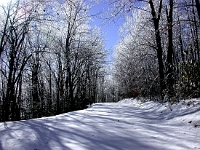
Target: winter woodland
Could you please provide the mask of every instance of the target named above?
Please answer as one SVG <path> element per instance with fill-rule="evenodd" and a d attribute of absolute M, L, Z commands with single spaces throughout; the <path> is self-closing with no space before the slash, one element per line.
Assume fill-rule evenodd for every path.
<path fill-rule="evenodd" d="M 108 11 L 103 14 L 111 21 L 120 17 L 124 18 L 125 22 L 119 31 L 120 39 L 114 49 L 115 53 L 113 57 L 113 61 L 110 68 L 111 75 L 107 76 L 107 70 L 106 59 L 107 53 L 102 32 L 99 27 L 92 27 L 90 23 L 93 17 L 90 13 L 90 9 L 99 1 L 91 0 L 17 0 L 0 7 L 0 117 L 0 121 L 10 121 L 43 117 L 44 116 L 50 116 L 67 112 L 86 108 L 90 104 L 98 102 L 118 101 L 127 97 L 142 97 L 161 102 L 177 103 L 181 99 L 200 97 L 200 4 L 199 0 L 107 0 L 106 3 L 110 6 Z"/>

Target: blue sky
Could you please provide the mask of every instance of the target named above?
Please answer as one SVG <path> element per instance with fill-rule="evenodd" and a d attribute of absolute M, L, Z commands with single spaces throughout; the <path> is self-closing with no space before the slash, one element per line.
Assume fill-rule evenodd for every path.
<path fill-rule="evenodd" d="M 107 61 L 112 61 L 112 57 L 114 49 L 114 47 L 117 43 L 119 40 L 119 35 L 118 33 L 119 27 L 123 25 L 123 24 L 122 20 L 110 20 L 109 22 L 104 19 L 104 17 L 107 17 L 106 14 L 111 6 L 108 5 L 110 4 L 106 4 L 105 1 L 101 0 L 90 10 L 91 15 L 98 14 L 101 12 L 102 12 L 101 17 L 100 15 L 94 16 L 92 18 L 93 20 L 91 24 L 92 26 L 96 26 L 100 27 L 103 33 L 103 35 L 105 39 L 105 47 L 108 52 L 108 57 Z"/>

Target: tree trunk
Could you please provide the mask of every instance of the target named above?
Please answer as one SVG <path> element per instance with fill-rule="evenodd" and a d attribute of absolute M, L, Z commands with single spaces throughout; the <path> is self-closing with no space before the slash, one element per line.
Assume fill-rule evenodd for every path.
<path fill-rule="evenodd" d="M 159 69 L 160 82 L 160 86 L 161 98 L 164 99 L 164 91 L 165 87 L 164 78 L 164 67 L 162 58 L 163 52 L 162 46 L 161 43 L 161 38 L 160 34 L 159 25 L 160 18 L 162 6 L 162 0 L 160 0 L 159 12 L 156 15 L 155 8 L 153 2 L 153 0 L 149 0 L 150 8 L 151 8 L 151 12 L 153 19 L 155 34 L 157 47 L 156 51 L 157 49 L 157 54 Z"/>
<path fill-rule="evenodd" d="M 72 76 L 70 62 L 70 35 L 68 32 L 68 37 L 66 39 L 66 51 L 67 67 L 67 84 L 69 92 L 70 105 L 70 109 L 72 112 L 75 108 L 74 98 L 73 93 L 73 89 Z"/>
<path fill-rule="evenodd" d="M 167 70 L 166 74 L 167 78 L 167 94 L 169 98 L 173 97 L 174 95 L 173 84 L 174 86 L 174 79 L 173 62 L 173 58 L 172 60 L 173 54 L 173 24 L 172 26 L 173 20 L 173 0 L 170 0 L 170 4 L 169 7 L 170 5 L 169 11 L 167 7 L 166 8 L 167 23 L 168 31 L 168 43 L 167 60 Z"/>
<path fill-rule="evenodd" d="M 4 111 L 4 117 L 3 121 L 7 121 L 10 120 L 10 116 L 9 118 L 11 111 L 10 112 L 11 108 L 11 100 L 14 101 L 15 101 L 14 82 L 14 66 L 16 55 L 15 47 L 14 46 L 14 41 L 11 45 L 11 49 L 10 55 L 9 66 L 9 72 L 7 86 L 6 92 L 6 96 L 3 104 L 4 109 L 3 113 Z"/>

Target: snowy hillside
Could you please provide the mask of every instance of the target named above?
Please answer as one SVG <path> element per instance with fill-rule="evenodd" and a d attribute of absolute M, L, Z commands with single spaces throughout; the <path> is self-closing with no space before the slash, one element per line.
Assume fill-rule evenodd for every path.
<path fill-rule="evenodd" d="M 95 104 L 90 108 L 84 110 L 72 112 L 52 117 L 23 121 L 0 123 L 0 150 L 190 150 L 200 149 L 200 100 L 192 99 L 172 106 L 173 111 L 170 110 L 167 105 L 163 105 L 152 102 L 140 103 L 135 100 L 127 99 L 116 103 L 99 103 Z"/>

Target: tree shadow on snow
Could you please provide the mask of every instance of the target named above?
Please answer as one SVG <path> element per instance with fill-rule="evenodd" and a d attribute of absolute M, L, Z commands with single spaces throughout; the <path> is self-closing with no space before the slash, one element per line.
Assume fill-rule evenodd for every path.
<path fill-rule="evenodd" d="M 135 150 L 133 149 L 148 150 L 173 149 L 178 147 L 182 149 L 190 149 L 191 147 L 184 143 L 184 133 L 179 132 L 178 127 L 173 127 L 169 125 L 158 123 L 159 119 L 151 115 L 148 110 L 142 112 L 142 111 L 136 108 L 126 106 L 122 107 L 107 105 L 96 105 L 95 107 L 80 111 L 71 112 L 66 114 L 62 114 L 57 116 L 31 120 L 8 123 L 8 127 L 5 131 L 5 133 L 0 135 L 0 139 L 10 139 L 14 149 L 17 150 L 23 150 L 27 149 L 34 150 L 91 150 L 97 149 L 98 150 Z M 174 145 L 173 142 L 179 140 L 178 144 Z M 0 145 L 0 149 L 5 148 Z M 0 130 L 0 134 L 4 132 Z"/>

